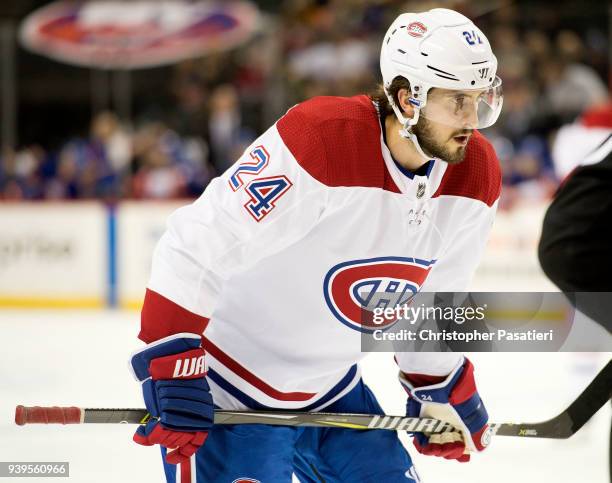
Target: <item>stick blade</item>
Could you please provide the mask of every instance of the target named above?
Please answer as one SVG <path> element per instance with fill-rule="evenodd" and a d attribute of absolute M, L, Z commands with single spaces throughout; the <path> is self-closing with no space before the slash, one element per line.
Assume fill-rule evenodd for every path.
<path fill-rule="evenodd" d="M 516 424 L 510 423 L 490 424 L 496 435 L 505 436 L 534 437 L 542 438 L 565 439 L 569 438 L 582 428 L 587 421 L 611 398 L 612 384 L 612 359 L 607 364 L 569 407 L 559 415 L 549 420 L 536 423 L 520 423 Z"/>

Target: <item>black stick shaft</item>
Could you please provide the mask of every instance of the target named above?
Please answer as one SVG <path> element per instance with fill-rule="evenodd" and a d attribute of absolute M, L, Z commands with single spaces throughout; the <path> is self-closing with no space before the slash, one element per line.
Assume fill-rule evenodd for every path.
<path fill-rule="evenodd" d="M 351 429 L 380 429 L 416 431 L 435 433 L 452 431 L 453 427 L 447 423 L 436 419 L 364 414 L 332 413 L 319 412 L 317 413 L 282 411 L 238 411 L 216 410 L 214 418 L 214 424 L 260 424 L 290 426 L 329 427 L 337 427 Z M 150 420 L 150 414 L 144 409 L 119 409 L 85 408 L 83 423 L 121 423 L 144 424 Z"/>
<path fill-rule="evenodd" d="M 455 430 L 447 423 L 436 419 L 364 414 L 320 413 L 271 411 L 234 411 L 221 410 L 215 411 L 214 424 L 261 424 L 290 426 L 331 427 L 362 430 L 367 429 L 404 430 L 411 432 L 441 433 Z M 547 421 L 532 423 L 491 423 L 490 427 L 496 435 L 509 436 L 549 438 L 567 438 L 574 434 L 610 399 L 612 391 L 612 360 L 606 365 L 574 402 L 562 413 Z M 17 424 L 40 423 L 121 423 L 144 424 L 150 420 L 150 416 L 145 409 L 86 408 L 32 407 L 17 406 L 15 420 Z"/>

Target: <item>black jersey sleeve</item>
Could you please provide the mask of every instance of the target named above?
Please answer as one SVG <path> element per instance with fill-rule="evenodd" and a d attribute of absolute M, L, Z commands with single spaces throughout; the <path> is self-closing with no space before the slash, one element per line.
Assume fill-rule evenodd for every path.
<path fill-rule="evenodd" d="M 610 330 L 612 326 L 612 253 L 612 152 L 608 149 L 602 160 L 593 164 L 578 166 L 568 177 L 558 190 L 545 216 L 538 251 L 540 263 L 547 276 L 564 292 L 587 292 L 574 297 L 577 308 Z"/>

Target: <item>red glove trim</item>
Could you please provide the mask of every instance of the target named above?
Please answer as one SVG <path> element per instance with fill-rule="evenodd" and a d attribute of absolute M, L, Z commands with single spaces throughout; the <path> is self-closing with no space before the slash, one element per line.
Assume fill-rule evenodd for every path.
<path fill-rule="evenodd" d="M 148 446 L 159 444 L 165 447 L 169 450 L 166 456 L 166 461 L 170 464 L 176 464 L 188 462 L 190 457 L 203 445 L 208 435 L 208 432 L 180 432 L 163 428 L 160 424 L 156 424 L 152 431 L 146 437 L 135 432 L 133 439 L 137 444 Z"/>
<path fill-rule="evenodd" d="M 474 374 L 474 365 L 466 357 L 463 370 L 459 378 L 456 382 L 449 396 L 449 400 L 450 404 L 455 405 L 463 403 L 471 397 L 477 392 Z"/>
<path fill-rule="evenodd" d="M 156 358 L 152 360 L 149 367 L 149 371 L 153 380 L 168 379 L 191 379 L 200 378 L 206 375 L 205 354 L 203 348 L 197 348 L 185 352 Z"/>
<path fill-rule="evenodd" d="M 413 373 L 403 373 L 407 380 L 416 388 L 437 384 L 445 380 L 447 376 L 436 376 L 423 374 Z"/>
<path fill-rule="evenodd" d="M 460 462 L 468 462 L 470 459 L 470 455 L 465 453 L 465 444 L 462 442 L 458 442 L 443 444 L 431 444 L 429 443 L 422 447 L 416 438 L 413 441 L 415 447 L 419 453 L 430 456 L 436 456 L 451 460 L 456 460 Z"/>
<path fill-rule="evenodd" d="M 471 437 L 478 451 L 482 451 L 488 446 L 490 442 L 491 434 L 489 431 L 489 425 L 485 423 L 485 426 L 475 433 L 472 434 Z"/>

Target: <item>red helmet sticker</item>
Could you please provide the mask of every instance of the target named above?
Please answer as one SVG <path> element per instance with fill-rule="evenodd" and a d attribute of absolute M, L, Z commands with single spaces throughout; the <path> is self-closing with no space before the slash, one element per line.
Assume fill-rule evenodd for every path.
<path fill-rule="evenodd" d="M 423 23 L 419 22 L 411 22 L 407 27 L 407 33 L 412 36 L 415 37 L 421 37 L 427 32 L 427 28 Z"/>

